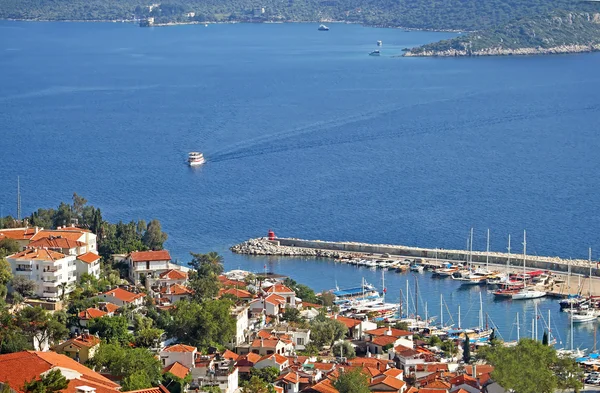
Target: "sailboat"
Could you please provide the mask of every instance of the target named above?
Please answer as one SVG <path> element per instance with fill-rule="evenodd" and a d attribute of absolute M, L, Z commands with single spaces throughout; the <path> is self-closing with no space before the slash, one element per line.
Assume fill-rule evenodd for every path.
<path fill-rule="evenodd" d="M 574 330 L 573 325 L 574 321 L 571 317 L 570 320 L 570 349 L 559 349 L 556 351 L 558 356 L 567 356 L 575 358 L 580 358 L 584 356 L 585 354 L 585 350 L 578 349 L 574 349 L 573 347 L 574 337 Z"/>
<path fill-rule="evenodd" d="M 528 288 L 526 284 L 526 231 L 524 231 L 523 254 L 523 275 L 524 285 L 522 289 L 516 293 L 512 294 L 512 299 L 515 300 L 534 299 L 544 297 L 546 294 L 546 292 L 537 290 L 534 288 Z"/>

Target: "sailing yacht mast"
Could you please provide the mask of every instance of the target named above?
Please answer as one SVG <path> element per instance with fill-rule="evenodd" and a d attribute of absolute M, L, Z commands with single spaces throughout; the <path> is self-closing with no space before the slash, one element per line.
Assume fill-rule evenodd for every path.
<path fill-rule="evenodd" d="M 518 311 L 516 316 L 517 332 L 517 344 L 520 340 L 520 326 L 519 319 L 519 315 Z"/>
<path fill-rule="evenodd" d="M 507 268 L 507 275 L 510 267 L 511 255 L 511 236 L 509 233 L 508 238 L 508 245 L 507 249 L 508 251 Z"/>
<path fill-rule="evenodd" d="M 458 329 L 461 329 L 461 308 L 459 303 L 458 308 Z"/>
<path fill-rule="evenodd" d="M 534 338 L 537 342 L 538 338 L 538 311 L 537 304 L 534 304 L 535 315 L 534 317 L 535 325 L 534 323 L 535 328 L 534 332 Z"/>
<path fill-rule="evenodd" d="M 472 266 L 473 242 L 473 228 L 471 228 L 470 233 L 470 240 L 469 244 L 470 246 L 469 253 L 469 270 L 472 270 Z"/>
<path fill-rule="evenodd" d="M 444 327 L 443 322 L 443 294 L 440 294 L 440 323 L 442 329 Z"/>
<path fill-rule="evenodd" d="M 490 249 L 489 251 L 490 245 L 490 231 L 488 227 L 487 232 L 487 238 L 486 257 L 486 271 L 489 272 L 489 255 Z"/>
<path fill-rule="evenodd" d="M 593 248 L 589 247 L 588 259 L 589 265 L 589 278 L 588 289 L 589 295 L 591 298 L 591 290 L 592 272 L 592 264 L 591 259 L 592 249 Z"/>
<path fill-rule="evenodd" d="M 385 303 L 385 296 L 386 292 L 385 281 L 385 269 L 382 269 L 382 302 Z"/>
<path fill-rule="evenodd" d="M 526 230 L 524 230 L 523 250 L 523 278 L 522 276 L 523 282 L 523 290 L 525 290 L 526 286 L 526 241 Z"/>
<path fill-rule="evenodd" d="M 483 314 L 482 297 L 481 292 L 479 293 L 480 301 L 479 319 L 479 325 L 480 331 L 483 331 Z"/>

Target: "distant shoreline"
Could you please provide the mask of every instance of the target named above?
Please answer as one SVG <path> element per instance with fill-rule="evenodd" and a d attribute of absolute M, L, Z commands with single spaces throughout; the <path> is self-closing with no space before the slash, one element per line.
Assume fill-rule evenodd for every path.
<path fill-rule="evenodd" d="M 332 24 L 357 24 L 365 27 L 374 28 L 399 29 L 405 30 L 409 32 L 415 31 L 428 32 L 453 33 L 469 33 L 471 31 L 451 29 L 432 29 L 385 25 L 369 24 L 351 21 L 334 21 L 330 20 L 322 21 L 259 21 L 254 22 L 238 20 L 234 21 L 202 21 L 177 22 L 159 23 L 147 27 L 163 27 L 185 25 L 220 24 L 296 24 L 294 23 L 317 24 L 325 23 Z M 125 23 L 138 24 L 142 21 L 139 19 L 130 19 L 126 20 L 114 19 L 116 20 L 106 19 L 92 20 L 86 19 L 82 20 L 76 19 L 28 19 L 0 18 L 1 21 L 36 22 L 60 22 L 79 23 L 83 22 L 96 23 Z"/>

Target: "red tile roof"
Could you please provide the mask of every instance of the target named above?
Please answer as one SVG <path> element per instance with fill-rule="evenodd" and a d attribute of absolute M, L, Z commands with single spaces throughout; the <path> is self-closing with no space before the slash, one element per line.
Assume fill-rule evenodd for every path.
<path fill-rule="evenodd" d="M 374 329 L 374 330 L 365 331 L 365 333 L 374 336 L 385 336 L 383 335 L 398 337 L 408 336 L 412 336 L 414 334 L 411 332 L 399 329 L 391 328 L 387 328 L 383 327 L 383 328 Z"/>
<path fill-rule="evenodd" d="M 305 308 L 321 308 L 324 306 L 317 304 L 311 303 L 303 301 L 302 302 L 302 307 Z"/>
<path fill-rule="evenodd" d="M 87 253 L 79 255 L 77 258 L 79 260 L 86 263 L 90 264 L 99 260 L 100 258 L 100 256 L 96 254 L 91 252 L 87 252 Z"/>
<path fill-rule="evenodd" d="M 171 256 L 167 250 L 159 250 L 157 251 L 135 251 L 130 253 L 130 257 L 133 262 L 159 261 L 171 261 Z"/>
<path fill-rule="evenodd" d="M 249 354 L 245 355 L 246 359 L 251 363 L 256 364 L 259 360 L 260 362 L 261 357 L 259 354 L 251 353 L 247 353 Z"/>
<path fill-rule="evenodd" d="M 418 390 L 419 393 L 447 393 L 448 391 L 447 389 L 443 389 L 431 388 L 423 387 Z"/>
<path fill-rule="evenodd" d="M 176 344 L 170 346 L 163 349 L 163 351 L 168 352 L 192 352 L 197 351 L 197 348 L 195 347 L 183 344 Z"/>
<path fill-rule="evenodd" d="M 184 280 L 188 278 L 188 274 L 185 272 L 179 270 L 171 269 L 164 272 L 162 272 L 159 276 L 160 279 L 171 280 Z"/>
<path fill-rule="evenodd" d="M 168 366 L 163 369 L 163 373 L 169 372 L 170 373 L 181 379 L 183 379 L 189 374 L 190 370 L 190 369 L 178 362 L 176 362 Z"/>
<path fill-rule="evenodd" d="M 333 385 L 332 381 L 328 379 L 326 379 L 305 390 L 315 391 L 321 393 L 339 393 L 339 392 Z"/>
<path fill-rule="evenodd" d="M 394 344 L 398 339 L 397 337 L 391 336 L 377 336 L 372 339 L 372 343 L 379 346 L 385 346 L 390 344 Z"/>
<path fill-rule="evenodd" d="M 78 241 L 85 235 L 85 231 L 77 228 L 72 229 L 70 228 L 66 230 L 42 230 L 38 232 L 38 233 L 31 237 L 31 241 L 36 241 L 43 238 L 50 237 L 59 237 L 63 238 L 68 239 L 73 242 Z"/>
<path fill-rule="evenodd" d="M 263 347 L 270 348 L 275 348 L 279 342 L 279 339 L 262 339 L 258 338 L 253 341 L 251 345 L 252 348 L 259 348 Z"/>
<path fill-rule="evenodd" d="M 67 388 L 62 391 L 62 393 L 76 393 L 76 387 L 84 385 L 90 386 L 96 388 L 96 393 L 117 393 L 119 385 L 77 362 L 69 357 L 52 352 L 24 351 L 10 354 L 0 355 L 0 381 L 5 382 L 14 390 L 21 393 L 25 382 L 37 378 L 43 373 L 57 367 L 73 370 L 82 375 L 80 377 L 70 380 Z"/>
<path fill-rule="evenodd" d="M 27 249 L 25 250 L 7 257 L 11 259 L 33 260 L 44 261 L 51 261 L 60 260 L 66 257 L 66 255 L 55 251 L 43 249 Z"/>
<path fill-rule="evenodd" d="M 480 365 L 476 365 L 475 367 L 477 375 L 478 376 L 482 374 L 484 374 L 491 373 L 494 369 L 495 368 L 491 365 L 487 364 L 484 364 Z M 466 365 L 465 368 L 465 373 L 470 376 L 473 376 L 473 366 L 471 365 Z"/>
<path fill-rule="evenodd" d="M 230 359 L 236 361 L 237 361 L 240 356 L 237 354 L 228 349 L 223 352 L 222 357 L 226 359 Z"/>
<path fill-rule="evenodd" d="M 133 301 L 144 296 L 143 294 L 136 294 L 125 290 L 121 288 L 116 288 L 114 289 L 106 292 L 103 294 L 108 296 L 106 297 L 114 297 L 124 302 L 129 303 L 133 302 Z"/>
<path fill-rule="evenodd" d="M 241 281 L 228 279 L 225 275 L 221 275 L 217 277 L 222 286 L 227 287 L 246 288 L 247 284 L 245 282 Z"/>
<path fill-rule="evenodd" d="M 426 387 L 431 388 L 450 389 L 452 385 L 451 384 L 441 380 L 435 380 L 427 384 Z"/>
<path fill-rule="evenodd" d="M 282 297 L 276 294 L 271 294 L 265 298 L 264 301 L 271 304 L 276 305 L 280 305 L 285 304 L 285 298 Z"/>
<path fill-rule="evenodd" d="M 70 339 L 58 345 L 62 347 L 66 345 L 72 345 L 80 348 L 85 347 L 90 348 L 100 344 L 100 339 L 93 335 L 89 335 L 85 336 L 81 335 Z"/>
<path fill-rule="evenodd" d="M 349 318 L 339 315 L 332 317 L 332 319 L 335 319 L 341 322 L 349 328 L 349 329 L 359 325 L 362 321 L 360 320 Z"/>
<path fill-rule="evenodd" d="M 113 313 L 119 309 L 120 307 L 115 304 L 109 302 L 105 302 L 102 306 L 106 311 L 108 313 Z"/>
<path fill-rule="evenodd" d="M 78 318 L 84 320 L 90 320 L 95 318 L 99 318 L 104 316 L 108 313 L 103 311 L 96 308 L 89 308 L 85 310 L 80 312 L 79 311 Z"/>
<path fill-rule="evenodd" d="M 133 391 L 125 392 L 128 393 L 170 393 L 167 388 L 162 385 L 157 386 L 159 387 L 154 387 L 143 389 Z"/>
<path fill-rule="evenodd" d="M 468 375 L 464 374 L 463 374 L 461 375 L 460 375 L 450 379 L 449 382 L 453 385 L 451 386 L 456 386 L 464 384 L 467 384 L 476 388 L 478 388 L 478 384 L 477 380 Z"/>
<path fill-rule="evenodd" d="M 396 368 L 390 368 L 384 372 L 385 375 L 393 377 L 397 377 L 396 378 L 403 375 L 403 371 Z"/>
<path fill-rule="evenodd" d="M 296 372 L 289 372 L 279 376 L 276 380 L 283 380 L 287 382 L 295 384 L 300 382 L 300 378 Z"/>
<path fill-rule="evenodd" d="M 87 246 L 85 243 L 67 238 L 52 236 L 41 238 L 28 244 L 26 248 L 37 248 L 66 249 L 70 249 Z"/>
<path fill-rule="evenodd" d="M 276 294 L 280 293 L 291 294 L 296 294 L 293 290 L 286 286 L 282 284 L 276 284 L 269 287 L 264 291 L 267 293 L 276 293 Z"/>
<path fill-rule="evenodd" d="M 288 358 L 284 356 L 274 353 L 275 354 L 271 354 L 263 356 L 259 361 L 259 362 L 265 360 L 270 359 L 274 361 L 276 363 L 280 365 L 281 365 L 285 364 L 288 360 Z"/>
<path fill-rule="evenodd" d="M 252 299 L 253 295 L 249 292 L 245 290 L 232 288 L 226 289 L 221 288 L 219 292 L 220 296 L 227 294 L 231 295 L 238 298 L 247 299 Z"/>
<path fill-rule="evenodd" d="M 357 358 L 348 360 L 348 364 L 352 366 L 374 367 L 381 371 L 385 371 L 387 368 L 387 361 L 382 360 L 374 358 L 355 357 Z"/>
<path fill-rule="evenodd" d="M 381 384 L 391 387 L 391 388 L 399 390 L 407 384 L 405 382 L 394 377 L 389 376 L 385 375 L 380 375 L 382 376 L 375 377 L 371 383 L 370 386 L 372 387 Z"/>
<path fill-rule="evenodd" d="M 16 240 L 27 240 L 31 239 L 31 237 L 35 235 L 36 228 L 9 228 L 0 230 L 0 241 L 4 238 L 8 238 Z"/>
<path fill-rule="evenodd" d="M 160 288 L 160 293 L 164 295 L 166 294 L 177 295 L 188 295 L 193 293 L 193 291 L 185 286 L 184 286 L 180 284 L 173 284 L 169 286 L 164 286 Z M 167 288 L 169 288 L 170 292 L 167 292 Z"/>

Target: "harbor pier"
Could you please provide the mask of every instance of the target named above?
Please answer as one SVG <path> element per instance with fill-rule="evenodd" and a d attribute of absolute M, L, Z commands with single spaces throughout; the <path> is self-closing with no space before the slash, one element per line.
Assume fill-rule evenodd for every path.
<path fill-rule="evenodd" d="M 458 250 L 424 248 L 401 245 L 375 244 L 352 242 L 338 242 L 289 238 L 269 237 L 271 238 L 255 238 L 231 247 L 232 252 L 251 255 L 296 256 L 339 259 L 343 260 L 347 258 L 405 259 L 410 258 L 418 260 L 422 263 L 440 266 L 449 263 L 466 263 L 470 257 L 474 265 L 485 265 L 486 261 L 498 270 L 514 272 L 520 272 L 523 268 L 523 254 L 478 251 Z M 598 266 L 598 262 L 578 259 L 566 259 L 558 257 L 528 255 L 525 257 L 527 270 L 547 270 L 551 271 L 564 282 L 556 285 L 547 292 L 549 296 L 562 297 L 580 292 L 584 294 L 600 295 L 600 270 Z M 590 271 L 592 279 L 589 283 Z"/>

